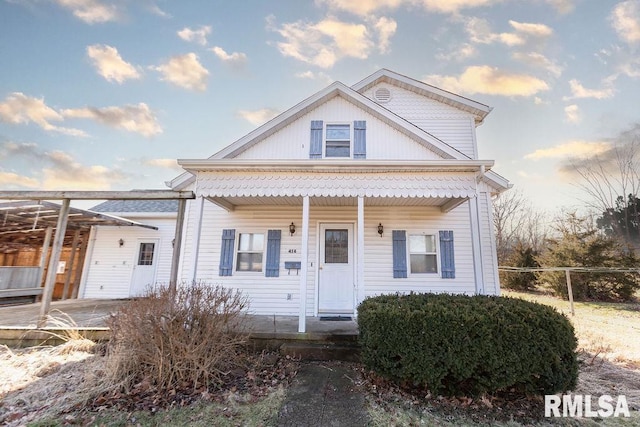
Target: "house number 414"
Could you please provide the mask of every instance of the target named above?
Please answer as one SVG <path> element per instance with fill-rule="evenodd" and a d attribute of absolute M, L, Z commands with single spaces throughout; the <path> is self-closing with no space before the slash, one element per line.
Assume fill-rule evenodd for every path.
<path fill-rule="evenodd" d="M 297 253 L 297 249 L 290 249 L 289 248 L 288 253 Z"/>

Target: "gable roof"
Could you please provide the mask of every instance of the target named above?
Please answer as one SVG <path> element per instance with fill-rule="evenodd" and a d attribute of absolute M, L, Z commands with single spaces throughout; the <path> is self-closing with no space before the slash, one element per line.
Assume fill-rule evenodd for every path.
<path fill-rule="evenodd" d="M 244 151 L 282 129 L 307 113 L 337 96 L 341 97 L 388 124 L 392 127 L 446 159 L 469 160 L 470 158 L 433 135 L 387 109 L 362 94 L 365 90 L 381 81 L 385 81 L 405 88 L 473 114 L 477 123 L 482 121 L 491 110 L 488 106 L 467 99 L 390 71 L 382 69 L 363 80 L 351 88 L 338 81 L 311 96 L 209 157 L 209 159 L 225 159 L 234 158 Z M 183 189 L 196 180 L 190 172 L 186 172 L 165 184 L 174 189 Z"/>
<path fill-rule="evenodd" d="M 352 89 L 362 94 L 372 87 L 383 82 L 402 88 L 450 106 L 473 115 L 477 125 L 481 124 L 486 116 L 492 111 L 492 108 L 486 105 L 436 87 L 423 82 L 397 73 L 387 69 L 381 69 L 352 86 Z"/>

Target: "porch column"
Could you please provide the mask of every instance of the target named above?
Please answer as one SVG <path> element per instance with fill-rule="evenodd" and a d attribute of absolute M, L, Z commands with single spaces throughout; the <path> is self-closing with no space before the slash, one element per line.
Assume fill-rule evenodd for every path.
<path fill-rule="evenodd" d="M 70 199 L 63 199 L 60 209 L 53 243 L 52 252 L 50 259 L 44 288 L 39 320 L 36 327 L 41 328 L 45 326 L 50 307 L 56 280 L 57 268 L 65 237 L 70 207 Z"/>
<path fill-rule="evenodd" d="M 477 196 L 469 199 L 469 208 L 471 232 L 474 271 L 476 294 L 484 294 L 484 285 L 483 281 L 484 279 L 481 247 L 480 240 L 481 239 L 480 232 L 479 209 Z"/>
<path fill-rule="evenodd" d="M 48 256 L 49 256 L 49 248 L 51 244 L 51 240 L 53 235 L 53 227 L 46 227 L 45 237 L 41 253 L 39 266 L 40 268 L 38 276 L 37 283 L 34 285 L 38 287 L 44 286 L 43 285 L 44 274 L 46 269 Z"/>
<path fill-rule="evenodd" d="M 300 290 L 299 325 L 298 332 L 302 333 L 306 332 L 306 296 L 307 284 L 308 262 L 309 223 L 309 196 L 303 196 L 302 223 L 301 261 L 300 282 Z"/>
<path fill-rule="evenodd" d="M 365 294 L 364 274 L 365 270 L 364 265 L 365 250 L 364 237 L 364 197 L 360 196 L 358 198 L 357 227 L 357 252 L 356 263 L 357 267 L 356 292 L 356 306 L 364 300 Z"/>

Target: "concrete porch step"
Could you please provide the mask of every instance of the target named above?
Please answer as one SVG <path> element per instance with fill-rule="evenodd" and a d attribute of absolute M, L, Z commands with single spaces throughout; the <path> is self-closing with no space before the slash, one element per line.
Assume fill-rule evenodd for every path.
<path fill-rule="evenodd" d="M 360 357 L 360 352 L 359 347 L 356 342 L 344 342 L 339 344 L 335 343 L 305 342 L 286 342 L 280 346 L 279 350 L 282 355 L 308 360 L 324 361 L 331 360 L 337 360 L 354 362 L 358 362 Z"/>

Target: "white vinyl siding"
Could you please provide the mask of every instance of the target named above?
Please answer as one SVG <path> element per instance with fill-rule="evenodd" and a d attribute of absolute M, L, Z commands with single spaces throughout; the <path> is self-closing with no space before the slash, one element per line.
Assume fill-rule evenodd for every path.
<path fill-rule="evenodd" d="M 103 226 L 95 227 L 93 235 L 94 239 L 89 248 L 83 276 L 81 298 L 101 298 L 108 299 L 129 298 L 133 269 L 138 262 L 140 242 L 145 239 L 160 239 L 154 250 L 157 254 L 156 271 L 156 283 L 168 284 L 170 277 L 170 271 L 173 252 L 172 241 L 175 235 L 175 218 L 167 219 L 158 219 L 135 217 L 130 218 L 148 225 L 158 226 L 158 231 L 139 227 L 121 227 Z M 119 241 L 122 237 L 124 245 L 120 248 Z"/>
<path fill-rule="evenodd" d="M 387 84 L 381 83 L 367 90 L 364 95 L 375 101 L 374 93 L 379 88 L 388 88 L 391 94 L 391 100 L 381 105 L 405 119 L 471 158 L 477 159 L 477 150 L 475 136 L 475 123 L 472 115 L 448 105 L 425 97 L 411 91 Z"/>
<path fill-rule="evenodd" d="M 353 122 L 359 120 L 366 120 L 366 159 L 371 160 L 433 160 L 442 159 L 439 155 L 370 114 L 362 110 L 353 104 L 340 97 L 336 97 L 315 109 L 303 115 L 293 123 L 261 141 L 237 156 L 238 159 L 309 159 L 310 127 L 311 120 L 321 120 L 325 123 L 350 123 L 353 129 Z"/>
<path fill-rule="evenodd" d="M 228 212 L 209 202 L 205 202 L 197 279 L 207 283 L 218 284 L 237 289 L 250 298 L 249 311 L 256 314 L 298 315 L 300 277 L 295 269 L 290 272 L 283 268 L 286 261 L 301 261 L 301 226 L 292 237 L 287 231 L 289 223 L 301 224 L 302 212 L 301 206 L 239 206 L 232 212 Z M 370 296 L 384 293 L 407 292 L 433 292 L 474 293 L 475 287 L 474 281 L 468 207 L 466 203 L 446 214 L 441 213 L 438 207 L 403 207 L 367 206 L 365 199 L 365 295 Z M 455 253 L 456 279 L 442 279 L 439 274 L 414 274 L 403 280 L 393 279 L 393 262 L 391 232 L 395 229 L 418 230 L 453 230 L 455 234 Z M 249 275 L 235 274 L 229 277 L 218 277 L 218 267 L 220 256 L 220 239 L 223 228 L 232 228 L 239 232 L 245 229 L 282 229 L 280 269 L 279 277 L 264 279 Z M 357 235 L 357 206 L 316 206 L 312 198 L 310 210 L 309 261 L 305 300 L 308 316 L 316 312 L 317 285 L 316 281 L 319 258 L 317 237 L 320 223 L 353 223 Z M 193 237 L 192 233 L 185 245 L 185 264 L 190 265 L 193 245 L 188 241 Z M 197 219 L 192 209 L 189 215 L 187 228 L 191 234 Z M 385 230 L 382 239 L 376 230 L 379 223 L 383 224 Z M 184 282 L 189 282 L 191 278 L 183 277 Z"/>

